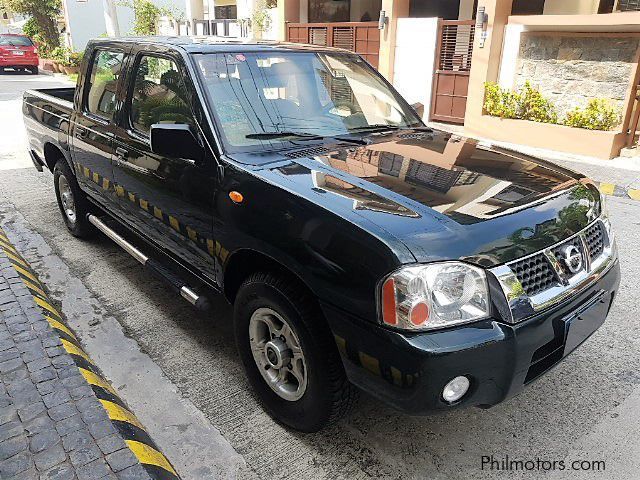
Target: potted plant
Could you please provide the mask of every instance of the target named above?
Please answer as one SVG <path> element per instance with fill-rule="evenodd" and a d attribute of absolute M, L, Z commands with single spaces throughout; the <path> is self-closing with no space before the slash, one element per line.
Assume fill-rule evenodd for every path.
<path fill-rule="evenodd" d="M 52 68 L 55 73 L 64 73 L 62 64 L 65 62 L 66 56 L 66 48 L 59 46 L 51 50 L 49 57 L 52 62 Z"/>
<path fill-rule="evenodd" d="M 83 53 L 71 52 L 63 64 L 64 73 L 68 75 L 77 74 L 79 71 L 79 67 L 82 60 Z"/>

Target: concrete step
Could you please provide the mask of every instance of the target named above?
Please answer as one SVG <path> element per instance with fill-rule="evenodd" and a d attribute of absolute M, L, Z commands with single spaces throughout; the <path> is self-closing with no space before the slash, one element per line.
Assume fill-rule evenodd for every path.
<path fill-rule="evenodd" d="M 622 149 L 620 153 L 620 157 L 630 158 L 635 157 L 640 157 L 640 149 L 638 145 L 636 145 L 632 147 L 626 147 Z"/>

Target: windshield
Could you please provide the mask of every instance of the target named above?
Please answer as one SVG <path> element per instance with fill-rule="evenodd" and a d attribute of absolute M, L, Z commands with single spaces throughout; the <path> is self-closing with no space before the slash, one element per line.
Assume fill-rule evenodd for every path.
<path fill-rule="evenodd" d="M 0 35 L 0 45 L 21 46 L 31 46 L 33 45 L 31 41 L 28 37 L 13 35 Z"/>
<path fill-rule="evenodd" d="M 195 54 L 194 58 L 211 107 L 227 148 L 233 151 L 252 150 L 256 147 L 277 146 L 287 141 L 351 134 L 388 126 L 394 128 L 423 125 L 414 113 L 359 56 L 351 54 L 299 52 L 271 52 L 259 53 Z"/>

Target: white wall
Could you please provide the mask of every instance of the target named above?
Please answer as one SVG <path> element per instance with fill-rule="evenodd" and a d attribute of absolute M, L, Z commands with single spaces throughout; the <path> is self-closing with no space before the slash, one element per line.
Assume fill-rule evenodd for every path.
<path fill-rule="evenodd" d="M 271 20 L 269 28 L 262 34 L 262 38 L 268 40 L 277 40 L 278 33 L 277 22 L 278 17 L 277 12 L 277 8 L 268 9 L 268 13 Z"/>
<path fill-rule="evenodd" d="M 104 14 L 103 0 L 88 0 L 84 2 L 78 2 L 75 0 L 65 0 L 65 7 L 67 30 L 71 42 L 72 48 L 76 51 L 82 51 L 90 39 L 98 37 L 106 33 Z"/>
<path fill-rule="evenodd" d="M 82 51 L 90 39 L 106 34 L 103 0 L 88 0 L 80 2 L 76 0 L 65 0 L 64 4 L 68 35 L 70 35 L 72 47 L 77 51 Z M 133 34 L 134 14 L 133 9 L 127 6 L 119 5 L 116 1 L 116 8 L 120 32 L 122 36 Z M 185 11 L 185 5 L 184 0 L 152 0 L 159 7 L 165 7 L 179 13 Z"/>
<path fill-rule="evenodd" d="M 503 44 L 503 49 L 500 66 L 498 82 L 501 87 L 507 89 L 513 89 L 514 85 L 517 60 L 519 52 L 521 40 L 521 35 L 524 30 L 524 26 L 516 24 L 507 24 L 505 30 Z"/>
<path fill-rule="evenodd" d="M 425 108 L 423 119 L 428 119 L 431 102 L 431 96 L 435 62 L 435 52 L 437 44 L 437 34 L 438 18 L 399 18 L 398 20 L 395 55 L 393 85 L 404 97 L 410 103 L 421 102 Z"/>

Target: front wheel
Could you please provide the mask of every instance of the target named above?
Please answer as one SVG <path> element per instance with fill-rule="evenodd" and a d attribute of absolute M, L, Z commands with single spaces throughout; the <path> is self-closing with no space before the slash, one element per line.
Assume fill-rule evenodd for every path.
<path fill-rule="evenodd" d="M 58 204 L 67 228 L 74 236 L 82 238 L 89 237 L 93 234 L 94 230 L 86 217 L 89 212 L 89 205 L 85 195 L 80 189 L 78 185 L 75 177 L 68 164 L 64 159 L 60 159 L 56 164 L 54 168 L 54 185 Z"/>
<path fill-rule="evenodd" d="M 346 378 L 335 342 L 317 305 L 306 291 L 285 276 L 263 272 L 253 274 L 244 281 L 237 294 L 234 311 L 234 325 L 236 341 L 242 362 L 250 382 L 265 409 L 274 419 L 300 431 L 315 432 L 338 419 L 350 410 L 357 398 L 357 391 Z"/>

